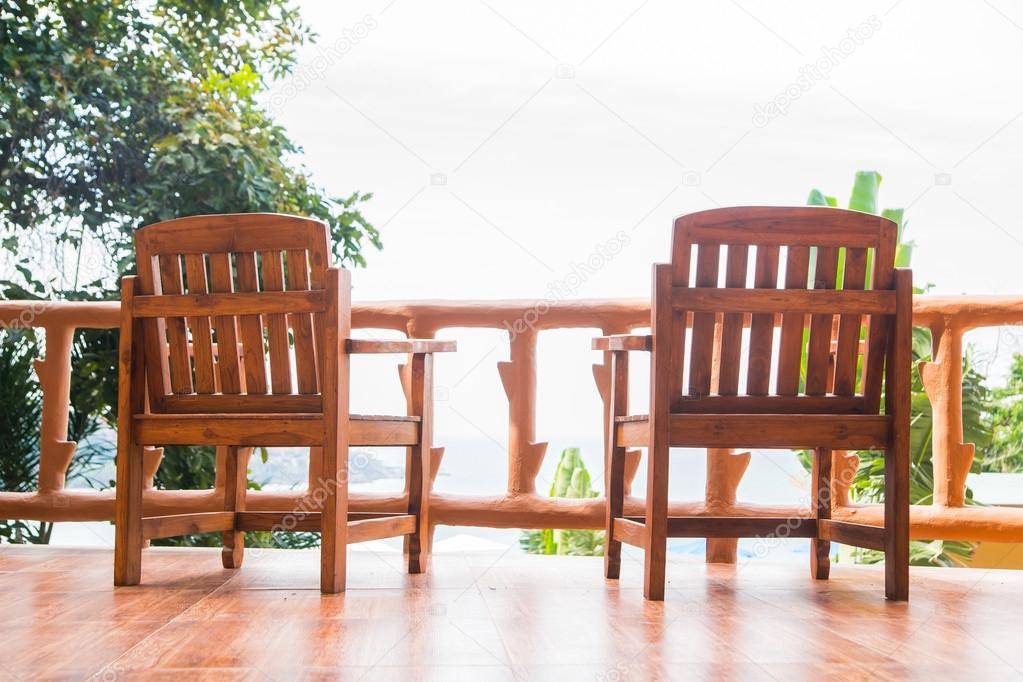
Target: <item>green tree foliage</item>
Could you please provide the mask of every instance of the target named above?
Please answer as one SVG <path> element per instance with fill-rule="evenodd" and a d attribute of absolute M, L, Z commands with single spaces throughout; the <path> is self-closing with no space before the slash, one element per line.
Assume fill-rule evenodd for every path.
<path fill-rule="evenodd" d="M 299 149 L 257 103 L 270 83 L 293 68 L 296 50 L 310 37 L 297 12 L 286 0 L 169 0 L 146 4 L 115 0 L 101 3 L 69 0 L 0 0 L 3 69 L 0 74 L 0 217 L 8 250 L 15 250 L 24 232 L 50 228 L 57 240 L 78 244 L 87 233 L 108 251 L 115 277 L 132 268 L 131 234 L 140 224 L 200 213 L 276 211 L 321 218 L 330 224 L 336 256 L 361 265 L 363 243 L 380 246 L 377 232 L 363 217 L 358 206 L 370 196 L 356 192 L 339 198 L 325 194 L 294 161 Z M 43 292 L 33 275 L 27 283 Z"/>
<path fill-rule="evenodd" d="M 980 467 L 982 472 L 1014 473 L 1023 471 L 1023 355 L 1014 353 L 1009 375 L 1005 386 L 993 389 L 991 397 L 990 410 L 991 438 L 989 445 L 983 449 L 983 455 Z"/>
<path fill-rule="evenodd" d="M 0 0 L 0 279 L 0 298 L 116 299 L 119 276 L 134 270 L 132 235 L 141 225 L 187 215 L 233 212 L 282 212 L 322 219 L 329 225 L 334 254 L 342 263 L 365 265 L 363 250 L 381 245 L 378 233 L 360 211 L 369 193 L 332 194 L 317 186 L 298 161 L 301 150 L 260 104 L 269 86 L 293 69 L 298 48 L 313 38 L 290 0 L 157 0 L 148 4 L 122 0 Z M 91 453 L 89 436 L 115 423 L 117 331 L 83 330 L 75 336 L 69 438 L 80 442 L 75 464 Z M 42 355 L 32 334 L 3 333 L 0 372 L 22 377 L 6 383 L 0 410 L 13 432 L 25 427 L 30 448 L 0 449 L 0 469 L 22 472 L 22 478 L 3 480 L 5 490 L 30 489 L 34 484 L 32 457 L 38 458 L 38 416 L 26 394 L 13 390 L 32 380 L 30 358 Z M 199 484 L 213 476 L 210 451 L 170 449 L 157 479 L 160 486 Z M 91 268 L 88 282 L 78 275 L 85 250 L 99 251 L 101 268 Z M 42 253 L 55 254 L 54 262 L 39 264 Z"/>
<path fill-rule="evenodd" d="M 932 504 L 933 491 L 932 434 L 932 410 L 916 368 L 919 362 L 931 359 L 931 338 L 928 329 L 914 329 L 911 407 L 910 484 L 910 504 Z M 848 208 L 882 216 L 896 222 L 898 236 L 895 263 L 899 267 L 910 267 L 915 243 L 904 239 L 906 224 L 903 208 L 878 210 L 878 197 L 882 176 L 875 171 L 858 171 L 855 177 Z M 973 368 L 968 354 L 964 359 L 963 384 L 964 436 L 968 442 L 976 442 L 979 450 L 990 440 L 990 432 L 984 416 L 989 395 L 983 377 Z M 858 501 L 881 502 L 884 494 L 884 460 L 881 453 L 870 451 L 858 451 L 859 466 L 850 487 L 851 495 Z M 911 544 L 910 563 L 926 565 L 950 565 L 969 558 L 973 548 L 969 543 L 945 541 L 923 542 L 913 540 Z M 815 188 L 810 193 L 807 203 L 811 205 L 837 206 L 837 199 Z M 883 559 L 883 554 L 869 550 L 855 549 L 851 555 L 856 562 L 874 563 Z M 801 457 L 804 467 L 810 471 L 810 453 L 804 452 Z M 841 281 L 841 262 L 837 281 Z M 967 496 L 973 497 L 968 489 Z"/>
<path fill-rule="evenodd" d="M 520 539 L 520 545 L 528 553 L 535 554 L 585 556 L 601 556 L 603 552 L 604 531 L 587 530 L 566 530 L 545 529 L 541 530 L 524 531 Z M 592 489 L 590 476 L 582 459 L 579 448 L 566 448 L 561 454 L 549 495 L 553 497 L 576 499 L 586 499 L 598 496 L 597 492 Z"/>

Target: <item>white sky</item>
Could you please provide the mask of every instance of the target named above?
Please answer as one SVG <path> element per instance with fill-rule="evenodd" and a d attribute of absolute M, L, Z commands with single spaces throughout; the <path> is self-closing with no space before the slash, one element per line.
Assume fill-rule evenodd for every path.
<path fill-rule="evenodd" d="M 520 3 L 474 0 L 438 3 L 394 2 L 304 2 L 302 14 L 321 39 L 303 54 L 298 76 L 277 88 L 271 101 L 278 118 L 305 149 L 304 160 L 319 183 L 340 194 L 359 189 L 376 194 L 364 211 L 381 230 L 386 249 L 368 254 L 369 268 L 354 273 L 356 300 L 408 298 L 537 298 L 620 230 L 629 236 L 629 246 L 579 287 L 578 297 L 648 296 L 650 263 L 666 259 L 671 219 L 679 214 L 721 205 L 802 203 L 813 186 L 846 201 L 856 169 L 875 169 L 883 173 L 882 206 L 907 208 L 917 283 L 933 282 L 937 293 L 1023 293 L 1023 233 L 1017 201 L 1023 182 L 1023 75 L 1023 8 L 1003 0 L 952 3 L 915 0 L 849 3 L 728 1 L 715 3 L 627 2 Z M 458 331 L 462 357 L 442 361 L 438 382 L 451 386 L 477 362 L 484 361 L 450 395 L 464 419 L 441 416 L 443 426 L 468 435 L 483 431 L 503 441 L 505 414 L 494 362 L 507 356 L 498 333 Z M 589 373 L 588 331 L 543 341 L 541 427 L 569 433 L 592 432 L 596 399 Z M 840 52 L 827 78 L 808 84 L 782 115 L 754 126 L 754 108 L 785 92 L 825 51 Z M 842 40 L 866 23 L 870 35 L 857 44 Z"/>

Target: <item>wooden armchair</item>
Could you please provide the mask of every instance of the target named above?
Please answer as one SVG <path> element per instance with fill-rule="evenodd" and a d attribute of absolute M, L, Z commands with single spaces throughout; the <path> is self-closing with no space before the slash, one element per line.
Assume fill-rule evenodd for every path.
<path fill-rule="evenodd" d="M 890 600 L 908 599 L 908 495 L 911 357 L 912 278 L 910 270 L 894 268 L 896 224 L 874 215 L 822 207 L 740 207 L 705 211 L 677 218 L 674 227 L 671 263 L 654 265 L 651 334 L 595 338 L 593 348 L 610 352 L 612 384 L 608 418 L 607 508 L 605 570 L 607 578 L 619 578 L 622 541 L 645 549 L 644 596 L 658 601 L 665 596 L 666 537 L 767 537 L 779 532 L 812 539 L 811 568 L 814 578 L 828 578 L 830 540 L 884 551 L 886 595 Z M 751 517 L 668 517 L 669 447 L 678 447 L 809 448 L 813 450 L 813 517 L 798 519 Z M 876 449 L 885 453 L 884 528 L 831 519 L 831 450 Z M 624 516 L 624 449 L 637 446 L 649 448 L 645 518 Z M 651 351 L 650 415 L 632 416 L 627 409 L 628 351 Z M 745 326 L 747 331 L 745 390 L 740 385 Z M 752 283 L 747 283 L 749 264 L 753 263 Z M 775 354 L 775 326 L 781 326 Z M 881 415 L 882 384 L 886 407 Z"/>
<path fill-rule="evenodd" d="M 455 350 L 454 342 L 423 340 L 377 342 L 350 339 L 350 285 L 347 271 L 330 267 L 326 224 L 306 218 L 269 214 L 193 216 L 143 227 L 135 235 L 138 275 L 123 279 L 119 369 L 119 417 L 116 498 L 115 585 L 139 584 L 144 540 L 201 532 L 223 532 L 223 566 L 234 569 L 242 564 L 245 530 L 317 530 L 321 532 L 321 591 L 331 593 L 344 590 L 346 543 L 406 535 L 410 573 L 425 571 L 429 528 L 427 496 L 432 425 L 432 352 Z M 143 513 L 143 447 L 175 444 L 226 446 L 226 485 L 222 510 L 146 517 Z M 322 449 L 322 469 L 318 485 L 309 488 L 307 511 L 246 512 L 246 460 L 252 446 L 304 446 Z M 409 447 L 406 512 L 348 514 L 348 450 L 350 445 Z M 350 353 L 401 352 L 411 354 L 409 412 L 402 416 L 365 416 L 349 414 L 349 357 Z"/>

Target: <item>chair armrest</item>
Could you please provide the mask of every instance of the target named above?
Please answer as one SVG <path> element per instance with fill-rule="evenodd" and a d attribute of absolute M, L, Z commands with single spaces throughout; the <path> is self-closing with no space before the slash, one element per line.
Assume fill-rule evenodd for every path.
<path fill-rule="evenodd" d="M 592 342 L 592 349 L 606 351 L 650 351 L 652 348 L 652 335 L 645 335 L 626 334 L 622 335 L 613 335 L 594 338 Z"/>
<path fill-rule="evenodd" d="M 349 353 L 371 354 L 376 353 L 411 353 L 416 354 L 442 352 L 452 352 L 456 350 L 457 342 L 448 340 L 420 339 L 390 340 L 347 339 L 347 349 Z"/>

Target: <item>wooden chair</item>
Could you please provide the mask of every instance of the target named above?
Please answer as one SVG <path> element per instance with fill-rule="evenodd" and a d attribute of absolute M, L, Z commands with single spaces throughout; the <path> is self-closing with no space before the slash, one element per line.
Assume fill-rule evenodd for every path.
<path fill-rule="evenodd" d="M 885 593 L 890 600 L 908 599 L 908 496 L 911 354 L 912 277 L 910 270 L 893 268 L 897 226 L 887 219 L 852 211 L 821 207 L 742 207 L 710 210 L 680 217 L 674 224 L 671 263 L 654 265 L 651 334 L 595 338 L 593 349 L 609 351 L 612 382 L 609 404 L 605 573 L 608 578 L 619 578 L 622 541 L 645 549 L 644 595 L 651 600 L 665 597 L 666 537 L 769 537 L 784 528 L 788 536 L 812 539 L 811 570 L 816 579 L 829 577 L 829 541 L 882 550 L 885 555 Z M 811 448 L 813 453 L 813 518 L 668 517 L 669 446 L 720 448 Z M 885 453 L 884 528 L 831 519 L 831 450 L 876 449 Z M 625 448 L 648 447 L 646 518 L 623 516 Z M 650 415 L 629 416 L 627 395 L 628 351 L 651 351 Z M 740 391 L 743 332 L 749 326 L 745 391 Z M 775 326 L 780 324 L 773 386 L 771 381 Z M 880 415 L 883 384 L 886 409 Z M 779 285 L 779 261 L 785 266 Z M 692 325 L 687 357 L 686 335 Z"/>
<path fill-rule="evenodd" d="M 432 425 L 432 352 L 454 350 L 454 342 L 415 340 L 380 342 L 350 339 L 350 281 L 346 270 L 328 267 L 328 235 L 325 223 L 299 217 L 269 214 L 239 214 L 188 217 L 147 226 L 135 233 L 138 275 L 123 278 L 122 291 L 116 511 L 115 585 L 139 584 L 144 540 L 201 532 L 223 532 L 223 566 L 234 569 L 242 564 L 245 530 L 317 530 L 321 532 L 321 590 L 327 594 L 344 590 L 346 543 L 405 535 L 410 573 L 425 571 L 429 528 L 427 496 Z M 144 517 L 143 512 L 143 448 L 174 444 L 227 446 L 223 510 Z M 303 446 L 322 449 L 322 467 L 318 485 L 310 485 L 308 511 L 246 512 L 246 460 L 253 446 Z M 348 514 L 348 446 L 408 446 L 408 505 L 402 513 Z M 350 353 L 404 352 L 412 355 L 407 416 L 364 416 L 349 414 L 349 357 Z"/>

